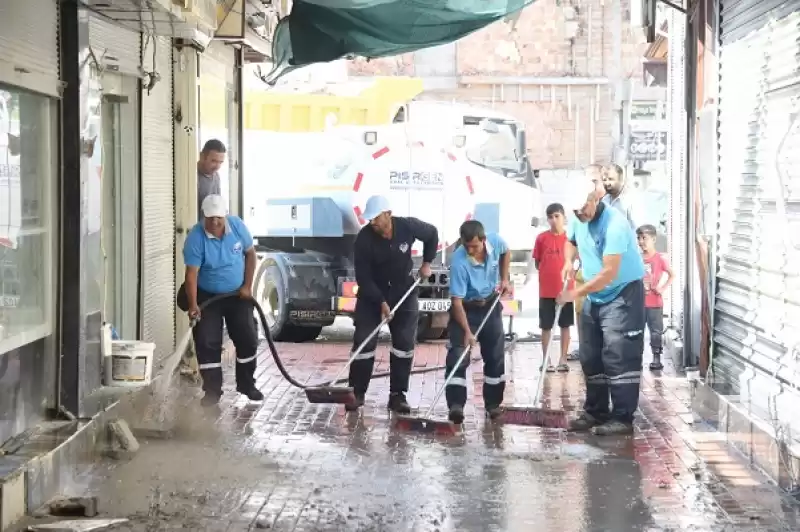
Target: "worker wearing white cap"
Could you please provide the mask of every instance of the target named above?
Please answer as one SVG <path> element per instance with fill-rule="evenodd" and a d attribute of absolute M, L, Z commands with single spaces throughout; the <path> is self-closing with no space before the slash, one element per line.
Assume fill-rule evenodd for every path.
<path fill-rule="evenodd" d="M 389 200 L 381 195 L 368 198 L 362 217 L 369 222 L 357 235 L 354 245 L 355 276 L 358 287 L 356 308 L 354 314 L 355 329 L 353 351 L 388 317 L 392 343 L 390 354 L 390 393 L 388 408 L 397 413 L 408 414 L 411 410 L 406 398 L 413 360 L 418 318 L 418 301 L 416 293 L 409 296 L 395 314 L 391 316 L 391 309 L 414 283 L 412 252 L 413 245 L 418 239 L 424 243 L 422 261 L 418 274 L 423 278 L 429 278 L 432 274 L 430 265 L 437 253 L 438 233 L 436 227 L 416 218 L 393 216 Z M 346 407 L 351 412 L 363 405 L 373 369 L 377 340 L 376 335 L 363 349 L 350 366 L 349 383 L 354 390 L 356 402 Z"/>
<path fill-rule="evenodd" d="M 586 394 L 583 414 L 571 422 L 570 430 L 590 430 L 597 435 L 630 434 L 633 430 L 632 422 L 638 406 L 644 344 L 644 267 L 635 235 L 625 216 L 616 209 L 601 202 L 601 195 L 589 178 L 584 178 L 570 191 L 571 197 L 564 207 L 575 214 L 568 227 L 565 254 L 564 278 L 573 274 L 572 264 L 577 250 L 581 258 L 581 268 L 584 284 L 562 292 L 557 299 L 561 305 L 586 296 L 580 319 L 581 330 L 579 352 L 581 365 L 586 381 Z"/>
<path fill-rule="evenodd" d="M 205 394 L 202 400 L 204 406 L 216 406 L 222 395 L 223 377 L 221 359 L 223 339 L 223 320 L 236 351 L 237 360 L 235 374 L 237 391 L 253 401 L 263 400 L 263 395 L 256 387 L 254 378 L 258 343 L 258 332 L 254 322 L 251 289 L 257 259 L 251 234 L 240 217 L 227 214 L 227 206 L 222 196 L 213 193 L 204 198 L 201 207 L 203 219 L 189 231 L 183 249 L 184 262 L 186 266 L 185 281 L 179 292 L 178 304 L 193 319 L 199 319 L 192 332 Z M 200 314 L 199 305 L 214 296 L 237 292 L 240 297 L 228 297 L 210 304 Z"/>

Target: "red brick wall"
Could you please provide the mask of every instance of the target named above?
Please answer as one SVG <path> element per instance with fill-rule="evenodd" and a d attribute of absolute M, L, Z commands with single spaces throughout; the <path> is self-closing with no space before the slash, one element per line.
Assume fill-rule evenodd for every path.
<path fill-rule="evenodd" d="M 498 22 L 457 42 L 457 70 L 460 76 L 609 77 L 614 75 L 613 60 L 612 7 L 612 0 L 560 0 L 538 0 L 521 12 L 514 31 L 507 23 Z M 607 85 L 600 88 L 599 119 L 594 122 L 594 155 L 590 149 L 590 109 L 597 94 L 595 87 L 574 87 L 570 90 L 573 113 L 567 111 L 566 86 L 556 87 L 555 105 L 551 103 L 550 88 L 545 86 L 543 95 L 538 85 L 523 87 L 523 97 L 520 102 L 518 85 L 495 86 L 493 97 L 491 86 L 471 85 L 441 94 L 426 95 L 432 98 L 446 98 L 474 104 L 492 106 L 510 113 L 525 121 L 528 130 L 530 157 L 537 168 L 572 168 L 587 164 L 592 160 L 599 162 L 608 160 L 612 152 L 611 130 L 613 126 L 611 91 Z M 622 0 L 621 73 L 622 78 L 640 77 L 642 56 L 645 48 L 641 31 L 631 27 L 627 21 L 629 0 Z M 394 58 L 353 61 L 350 71 L 352 75 L 415 75 L 413 54 Z M 565 17 L 564 8 L 570 5 L 576 8 L 578 29 L 574 42 L 574 51 L 566 37 L 569 24 Z M 574 104 L 582 106 L 576 120 Z M 578 140 L 578 154 L 574 153 L 576 136 Z"/>

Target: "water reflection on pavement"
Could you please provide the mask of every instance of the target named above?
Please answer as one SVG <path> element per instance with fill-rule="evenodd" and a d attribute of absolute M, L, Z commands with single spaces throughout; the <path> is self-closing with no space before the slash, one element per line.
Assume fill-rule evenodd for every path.
<path fill-rule="evenodd" d="M 280 379 L 273 365 L 262 358 L 259 385 L 267 397 L 263 405 L 248 404 L 236 395 L 226 395 L 219 416 L 206 416 L 192 403 L 179 408 L 180 420 L 172 439 L 144 441 L 140 452 L 127 463 L 105 463 L 96 471 L 92 485 L 104 514 L 132 519 L 121 530 L 243 530 L 391 532 L 399 531 L 524 532 L 536 529 L 564 532 L 687 530 L 798 530 L 797 507 L 757 474 L 743 466 L 712 433 L 680 421 L 686 417 L 686 389 L 679 379 L 649 377 L 643 388 L 642 412 L 634 437 L 602 439 L 528 427 L 494 426 L 485 422 L 480 406 L 480 366 L 473 366 L 471 401 L 463 433 L 449 439 L 394 431 L 385 408 L 388 381 L 374 381 L 362 414 L 345 415 L 341 407 L 307 404 L 303 396 Z M 346 358 L 347 346 L 331 341 L 305 345 L 281 345 L 292 372 L 318 382 Z M 512 354 L 516 377 L 507 394 L 517 402 L 528 402 L 540 346 L 523 344 Z M 581 404 L 582 383 L 578 366 L 569 375 L 554 375 L 546 388 L 549 405 L 574 409 Z M 411 403 L 427 406 L 444 377 L 437 372 L 413 377 Z M 443 362 L 444 346 L 428 343 L 418 348 L 416 367 Z M 435 415 L 444 415 L 444 404 Z"/>

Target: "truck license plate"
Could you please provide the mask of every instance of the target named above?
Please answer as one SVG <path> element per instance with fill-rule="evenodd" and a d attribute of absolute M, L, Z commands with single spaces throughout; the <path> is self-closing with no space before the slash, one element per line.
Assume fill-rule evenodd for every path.
<path fill-rule="evenodd" d="M 426 299 L 424 300 L 419 300 L 419 311 L 424 312 L 445 312 L 449 311 L 451 304 L 451 299 Z"/>

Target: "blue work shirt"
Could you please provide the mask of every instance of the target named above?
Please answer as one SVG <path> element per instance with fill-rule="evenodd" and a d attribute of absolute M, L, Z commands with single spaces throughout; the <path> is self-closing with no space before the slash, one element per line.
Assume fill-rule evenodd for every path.
<path fill-rule="evenodd" d="M 450 296 L 468 300 L 487 299 L 496 289 L 500 282 L 500 257 L 508 251 L 506 243 L 500 236 L 494 233 L 486 234 L 485 246 L 486 252 L 486 258 L 483 264 L 475 263 L 467 253 L 465 247 L 459 246 L 451 256 L 450 279 Z"/>
<path fill-rule="evenodd" d="M 621 255 L 621 263 L 617 274 L 613 281 L 599 292 L 591 293 L 587 296 L 590 301 L 599 304 L 607 303 L 615 299 L 624 287 L 630 282 L 642 279 L 644 275 L 644 266 L 635 235 L 625 215 L 615 208 L 601 204 L 598 208 L 603 210 L 595 218 L 587 223 L 580 222 L 576 217 L 572 219 L 567 230 L 567 237 L 577 248 L 581 263 L 581 271 L 584 281 L 587 282 L 596 276 L 602 269 L 603 257 L 610 255 Z"/>
<path fill-rule="evenodd" d="M 184 263 L 187 267 L 199 267 L 198 278 L 198 288 L 209 293 L 218 294 L 233 292 L 239 290 L 244 283 L 245 263 L 245 252 L 254 246 L 252 236 L 242 220 L 238 216 L 228 215 L 226 219 L 226 228 L 222 238 L 217 238 L 206 231 L 202 223 L 196 224 L 189 232 L 183 248 Z"/>

